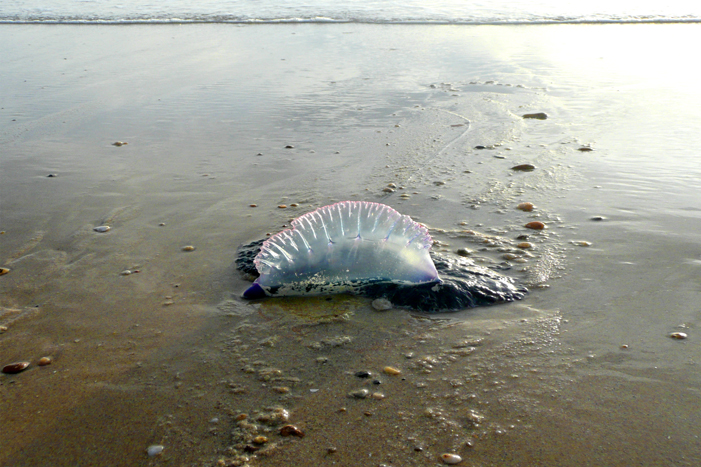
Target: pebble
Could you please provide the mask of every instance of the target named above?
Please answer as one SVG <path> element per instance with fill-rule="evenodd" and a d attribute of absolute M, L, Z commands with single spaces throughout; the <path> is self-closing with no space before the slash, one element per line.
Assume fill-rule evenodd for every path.
<path fill-rule="evenodd" d="M 273 387 L 273 391 L 274 391 L 281 394 L 285 394 L 290 392 L 290 388 L 285 386 L 279 386 L 277 387 Z"/>
<path fill-rule="evenodd" d="M 386 187 L 381 191 L 388 193 L 393 193 L 395 190 L 391 188 L 387 187 Z"/>
<path fill-rule="evenodd" d="M 111 230 L 111 227 L 109 226 L 104 225 L 102 226 L 98 226 L 93 228 L 94 231 L 100 233 L 105 233 Z"/>
<path fill-rule="evenodd" d="M 162 454 L 163 450 L 164 450 L 164 446 L 160 445 L 152 445 L 147 448 L 147 453 L 149 457 L 153 457 Z"/>
<path fill-rule="evenodd" d="M 440 456 L 442 460 L 445 464 L 449 464 L 453 465 L 462 462 L 462 458 L 458 455 L 449 453 L 445 453 Z"/>
<path fill-rule="evenodd" d="M 128 143 L 128 142 L 117 141 L 111 144 L 114 146 L 119 147 L 129 144 Z"/>
<path fill-rule="evenodd" d="M 511 167 L 511 170 L 520 171 L 531 171 L 535 170 L 536 166 L 529 164 L 522 164 Z"/>
<path fill-rule="evenodd" d="M 594 151 L 594 149 L 590 147 L 585 147 L 587 146 L 578 148 L 578 151 L 585 152 L 589 152 Z"/>
<path fill-rule="evenodd" d="M 300 205 L 297 203 L 292 203 L 291 202 L 290 207 L 297 207 Z"/>
<path fill-rule="evenodd" d="M 189 252 L 194 251 L 196 249 L 195 247 L 191 245 L 187 245 L 187 246 L 182 247 L 182 251 Z"/>
<path fill-rule="evenodd" d="M 10 272 L 10 269 L 2 267 L 0 269 L 0 276 L 7 274 Z"/>
<path fill-rule="evenodd" d="M 348 395 L 349 397 L 359 399 L 363 399 L 367 398 L 370 394 L 370 390 L 364 388 L 362 389 L 351 391 Z"/>
<path fill-rule="evenodd" d="M 535 207 L 532 203 L 528 202 L 524 202 L 517 205 L 517 209 L 527 212 L 532 212 Z"/>
<path fill-rule="evenodd" d="M 602 221 L 606 219 L 604 216 L 594 216 L 590 219 L 593 221 Z"/>
<path fill-rule="evenodd" d="M 354 372 L 354 376 L 361 378 L 369 378 L 372 374 L 371 372 L 364 370 L 362 370 L 355 373 Z"/>
<path fill-rule="evenodd" d="M 542 112 L 537 112 L 539 113 L 534 113 L 524 114 L 522 117 L 525 119 L 533 119 L 546 120 L 548 117 L 546 113 Z"/>
<path fill-rule="evenodd" d="M 682 332 L 673 332 L 668 336 L 674 339 L 685 339 L 689 336 L 686 333 Z"/>
<path fill-rule="evenodd" d="M 46 176 L 49 178 L 53 178 L 58 177 L 58 174 L 52 173 L 51 173 Z"/>
<path fill-rule="evenodd" d="M 528 249 L 533 248 L 533 244 L 529 242 L 522 242 L 517 244 L 517 247 L 523 249 Z"/>
<path fill-rule="evenodd" d="M 268 438 L 264 436 L 261 435 L 256 437 L 252 440 L 253 443 L 258 444 L 264 444 L 268 442 Z"/>
<path fill-rule="evenodd" d="M 456 250 L 456 253 L 460 256 L 466 257 L 471 255 L 472 253 L 472 251 L 467 248 L 460 248 Z"/>
<path fill-rule="evenodd" d="M 160 222 L 162 223 L 157 224 L 162 227 L 167 225 L 166 224 L 165 222 L 164 222 Z"/>
<path fill-rule="evenodd" d="M 305 436 L 304 432 L 297 427 L 293 425 L 286 425 L 280 428 L 280 435 L 283 436 L 294 436 L 299 437 L 301 438 Z"/>
<path fill-rule="evenodd" d="M 387 366 L 383 368 L 383 372 L 386 374 L 391 375 L 397 375 L 401 374 L 401 371 L 399 369 L 389 366 Z"/>
<path fill-rule="evenodd" d="M 133 274 L 131 270 L 125 270 L 121 272 L 120 275 L 124 275 L 124 276 Z"/>
<path fill-rule="evenodd" d="M 389 183 L 387 186 L 387 187 L 395 189 L 396 187 L 397 189 L 397 185 L 394 183 Z"/>
<path fill-rule="evenodd" d="M 285 148 L 287 149 L 291 149 L 295 147 L 292 145 L 286 145 Z"/>
<path fill-rule="evenodd" d="M 287 205 L 281 204 L 282 205 L 278 205 L 278 207 L 279 209 L 283 209 L 287 208 Z"/>
<path fill-rule="evenodd" d="M 377 392 L 373 393 L 372 392 L 371 398 L 377 400 L 381 400 L 385 398 L 386 397 L 383 393 Z"/>
<path fill-rule="evenodd" d="M 52 363 L 52 358 L 50 357 L 43 357 L 38 361 L 38 365 L 40 366 L 44 366 L 48 365 Z"/>
<path fill-rule="evenodd" d="M 249 207 L 253 208 L 257 207 L 257 204 L 249 204 Z"/>
<path fill-rule="evenodd" d="M 525 223 L 525 227 L 530 229 L 537 230 L 542 230 L 546 228 L 546 226 L 543 222 L 537 221 L 533 221 L 526 224 Z"/>
<path fill-rule="evenodd" d="M 372 305 L 372 307 L 377 311 L 384 311 L 392 309 L 393 307 L 392 303 L 387 299 L 385 298 L 380 298 L 373 300 Z"/>
<path fill-rule="evenodd" d="M 25 370 L 30 364 L 30 362 L 22 361 L 24 362 L 17 362 L 7 365 L 3 367 L 2 372 L 8 374 L 16 374 L 21 372 Z"/>

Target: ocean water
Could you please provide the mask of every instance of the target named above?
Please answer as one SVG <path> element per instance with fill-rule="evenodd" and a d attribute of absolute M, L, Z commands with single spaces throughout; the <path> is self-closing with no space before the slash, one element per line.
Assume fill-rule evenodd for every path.
<path fill-rule="evenodd" d="M 592 0 L 585 2 L 574 0 L 541 0 L 537 1 L 515 0 L 486 1 L 444 0 L 429 2 L 421 0 L 406 0 L 401 2 L 388 0 L 353 0 L 342 2 L 323 0 L 308 2 L 297 0 L 283 2 L 267 0 L 203 0 L 195 2 L 184 0 L 125 0 L 121 1 L 99 0 L 4 0 L 0 6 L 0 22 L 122 23 L 127 22 L 230 22 L 236 23 L 275 22 L 340 22 L 381 23 L 515 24 L 528 23 L 687 22 L 701 22 L 701 3 L 683 0 L 657 1 L 620 1 Z"/>

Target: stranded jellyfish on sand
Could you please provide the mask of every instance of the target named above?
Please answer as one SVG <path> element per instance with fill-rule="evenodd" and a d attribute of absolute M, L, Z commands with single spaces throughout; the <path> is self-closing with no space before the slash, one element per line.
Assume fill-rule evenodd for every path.
<path fill-rule="evenodd" d="M 239 270 L 257 277 L 254 282 L 243 294 L 244 298 L 255 299 L 271 296 L 314 295 L 344 293 L 362 294 L 374 298 L 385 297 L 396 306 L 404 306 L 427 312 L 447 311 L 516 300 L 524 297 L 527 292 L 525 288 L 516 286 L 511 279 L 479 266 L 464 258 L 451 258 L 430 251 L 432 240 L 425 226 L 383 204 L 368 202 L 345 201 L 317 209 L 292 221 L 292 227 L 268 238 L 245 245 L 240 249 L 236 263 Z"/>

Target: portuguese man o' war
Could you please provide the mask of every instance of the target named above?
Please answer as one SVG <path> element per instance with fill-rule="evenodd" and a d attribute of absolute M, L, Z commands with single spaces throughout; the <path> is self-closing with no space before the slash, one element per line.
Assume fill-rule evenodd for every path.
<path fill-rule="evenodd" d="M 243 294 L 243 298 L 254 299 L 270 296 L 313 295 L 344 293 L 362 294 L 374 298 L 386 297 L 396 306 L 405 306 L 428 312 L 447 311 L 516 300 L 524 297 L 527 292 L 525 288 L 516 286 L 511 279 L 485 268 L 477 266 L 465 258 L 449 258 L 430 251 L 432 240 L 426 227 L 385 205 L 371 202 L 345 201 L 317 209 L 292 221 L 292 228 L 278 233 L 263 241 L 256 241 L 241 248 L 236 262 L 238 270 L 258 277 Z"/>

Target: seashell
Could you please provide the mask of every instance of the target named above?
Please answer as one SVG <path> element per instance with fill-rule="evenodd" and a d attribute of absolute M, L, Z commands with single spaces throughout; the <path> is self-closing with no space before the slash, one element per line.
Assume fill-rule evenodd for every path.
<path fill-rule="evenodd" d="M 267 295 L 293 295 L 350 292 L 365 284 L 386 282 L 420 284 L 438 280 L 438 273 L 429 253 L 432 240 L 426 228 L 387 206 L 380 203 L 345 201 L 317 209 L 292 221 L 292 228 L 273 235 L 264 242 L 254 262 L 260 276 L 249 289 L 244 292 L 244 298 L 260 298 Z"/>
<path fill-rule="evenodd" d="M 98 226 L 93 228 L 94 231 L 100 233 L 105 233 L 111 230 L 111 227 L 106 225 L 101 225 L 103 226 Z"/>
<path fill-rule="evenodd" d="M 441 458 L 444 463 L 447 464 L 457 464 L 461 462 L 462 462 L 462 460 L 461 456 L 455 454 L 447 453 L 443 453 L 445 454 L 441 454 Z"/>
<path fill-rule="evenodd" d="M 3 275 L 8 274 L 10 271 L 10 269 L 8 268 L 0 267 L 0 276 Z"/>
<path fill-rule="evenodd" d="M 17 362 L 7 365 L 3 367 L 2 372 L 8 374 L 16 374 L 21 372 L 25 370 L 30 364 L 30 362 L 22 361 L 24 362 Z"/>
<path fill-rule="evenodd" d="M 301 438 L 305 436 L 304 432 L 297 427 L 293 425 L 286 425 L 280 428 L 280 435 L 285 437 L 288 436 L 294 436 L 299 437 Z"/>

